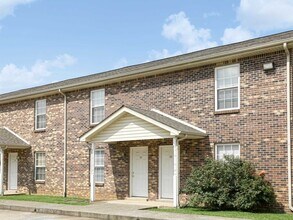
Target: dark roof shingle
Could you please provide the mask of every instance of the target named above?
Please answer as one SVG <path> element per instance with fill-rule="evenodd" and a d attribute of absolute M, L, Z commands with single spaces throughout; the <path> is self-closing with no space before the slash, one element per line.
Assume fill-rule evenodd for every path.
<path fill-rule="evenodd" d="M 3 94 L 0 94 L 0 102 L 17 96 L 21 97 L 25 97 L 30 95 L 41 94 L 50 91 L 67 88 L 74 85 L 85 85 L 89 83 L 102 81 L 130 75 L 131 72 L 135 72 L 135 74 L 148 68 L 155 68 L 164 65 L 177 65 L 175 64 L 181 61 L 185 61 L 188 62 L 193 59 L 202 58 L 217 54 L 220 54 L 239 49 L 252 47 L 276 41 L 285 41 L 289 40 L 293 41 L 293 31 L 289 31 L 281 33 L 249 40 L 245 41 L 216 47 L 202 50 L 185 54 L 163 59 L 144 63 L 125 67 L 108 71 L 70 79 L 58 82 L 35 87 L 31 88 L 24 89 Z"/>
<path fill-rule="evenodd" d="M 5 127 L 0 127 L 0 146 L 17 147 L 29 147 L 30 145 L 28 143 L 13 132 Z"/>
<path fill-rule="evenodd" d="M 202 136 L 206 136 L 206 133 L 205 133 L 199 129 L 196 129 L 192 127 L 194 125 L 191 125 L 189 126 L 184 123 L 179 121 L 181 119 L 177 120 L 173 119 L 157 112 L 152 110 L 146 110 L 130 106 L 125 106 L 125 107 L 137 112 L 150 118 L 156 121 L 168 126 L 185 134 L 193 134 Z"/>

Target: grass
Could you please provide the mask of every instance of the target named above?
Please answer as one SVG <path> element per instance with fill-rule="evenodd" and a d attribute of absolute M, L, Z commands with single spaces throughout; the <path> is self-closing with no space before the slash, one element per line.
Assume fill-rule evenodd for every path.
<path fill-rule="evenodd" d="M 232 211 L 214 211 L 201 208 L 193 208 L 187 207 L 189 208 L 182 208 L 178 209 L 172 208 L 168 208 L 152 209 L 153 211 L 157 211 L 173 213 L 190 214 L 200 215 L 213 216 L 225 217 L 238 218 L 242 218 L 256 220 L 293 220 L 293 216 L 292 214 L 278 213 L 254 213 L 250 212 Z"/>
<path fill-rule="evenodd" d="M 51 203 L 59 204 L 76 205 L 87 205 L 89 204 L 89 200 L 87 199 L 72 197 L 67 197 L 65 198 L 60 196 L 56 196 L 38 195 L 13 195 L 9 196 L 4 196 L 0 198 L 0 200 L 9 200 L 28 201 L 40 202 Z"/>

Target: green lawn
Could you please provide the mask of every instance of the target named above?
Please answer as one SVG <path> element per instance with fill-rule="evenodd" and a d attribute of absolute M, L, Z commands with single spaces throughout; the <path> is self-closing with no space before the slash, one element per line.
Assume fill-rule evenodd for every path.
<path fill-rule="evenodd" d="M 228 217 L 235 218 L 241 218 L 257 220 L 293 220 L 293 214 L 273 213 L 253 213 L 249 212 L 233 211 L 213 211 L 200 208 L 183 208 L 179 209 L 171 208 L 161 208 L 159 209 L 152 209 L 153 211 L 170 212 L 174 213 L 191 214 L 203 215 L 212 216 Z"/>
<path fill-rule="evenodd" d="M 12 195 L 10 196 L 6 196 L 0 197 L 0 200 L 10 200 L 27 201 L 42 202 L 59 204 L 78 205 L 88 205 L 89 203 L 89 199 L 78 198 L 74 197 L 66 197 L 66 198 L 59 196 L 55 196 L 37 195 Z"/>

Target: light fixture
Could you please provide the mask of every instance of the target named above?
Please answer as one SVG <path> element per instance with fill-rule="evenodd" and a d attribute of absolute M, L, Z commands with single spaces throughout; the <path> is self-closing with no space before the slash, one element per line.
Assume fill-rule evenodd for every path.
<path fill-rule="evenodd" d="M 263 64 L 263 68 L 266 72 L 266 70 L 270 70 L 274 69 L 274 65 L 273 62 L 269 62 L 271 63 L 267 63 Z"/>

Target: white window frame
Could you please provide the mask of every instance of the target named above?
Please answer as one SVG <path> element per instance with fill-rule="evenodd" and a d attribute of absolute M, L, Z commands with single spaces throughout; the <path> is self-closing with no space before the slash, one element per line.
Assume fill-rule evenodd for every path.
<path fill-rule="evenodd" d="M 35 103 L 35 130 L 45 130 L 47 126 L 47 120 L 46 116 L 47 110 L 47 104 L 46 99 L 42 99 L 40 100 L 36 100 Z M 37 127 L 38 121 L 37 119 L 39 118 L 37 117 L 42 115 L 45 115 L 45 127 L 41 128 L 39 128 Z M 41 102 L 44 101 L 45 103 L 45 113 L 41 114 L 38 114 L 38 110 L 37 105 L 38 107 L 37 103 Z"/>
<path fill-rule="evenodd" d="M 215 111 L 223 111 L 236 110 L 240 109 L 240 64 L 231 64 L 233 65 L 229 65 L 218 67 L 215 68 L 215 75 L 214 73 L 215 81 Z M 230 108 L 218 109 L 218 96 L 217 79 L 217 74 L 218 70 L 228 68 L 230 67 L 237 67 L 238 69 L 239 74 L 238 79 L 238 106 L 233 108 Z M 234 88 L 236 86 L 231 87 L 221 88 L 221 90 L 224 89 Z"/>
<path fill-rule="evenodd" d="M 101 151 L 99 152 L 103 152 L 103 157 L 104 155 L 103 161 L 104 163 L 101 165 L 97 165 L 94 161 L 94 175 L 95 183 L 98 184 L 104 184 L 105 180 L 105 151 L 104 149 L 96 149 L 95 152 L 96 155 L 96 152 Z M 104 172 L 103 175 L 103 181 L 96 181 L 96 168 L 102 168 L 100 167 L 104 168 L 103 171 Z"/>
<path fill-rule="evenodd" d="M 223 144 L 219 143 L 215 145 L 215 150 L 214 154 L 215 160 L 220 160 L 218 157 L 218 147 L 219 145 L 223 146 L 232 145 L 238 145 L 239 151 L 239 158 L 241 158 L 241 147 L 239 143 L 227 143 Z"/>
<path fill-rule="evenodd" d="M 93 122 L 93 117 L 92 119 L 93 113 L 93 108 L 98 107 L 99 107 L 103 106 L 104 108 L 104 113 L 103 118 L 105 118 L 105 89 L 99 89 L 97 90 L 92 90 L 90 94 L 90 124 L 93 125 L 100 123 L 100 121 L 98 122 Z M 94 92 L 98 92 L 96 91 L 103 91 L 104 95 L 104 105 L 99 105 L 93 106 L 93 101 L 92 103 L 93 98 L 92 100 L 93 94 Z"/>
<path fill-rule="evenodd" d="M 46 153 L 43 151 L 36 151 L 35 154 L 35 162 L 34 160 L 35 164 L 35 181 L 44 182 L 46 178 Z M 45 179 L 42 180 L 38 179 L 37 181 L 37 168 L 45 168 Z M 38 165 L 37 167 L 37 154 L 44 154 L 45 162 L 45 164 L 43 165 Z"/>

